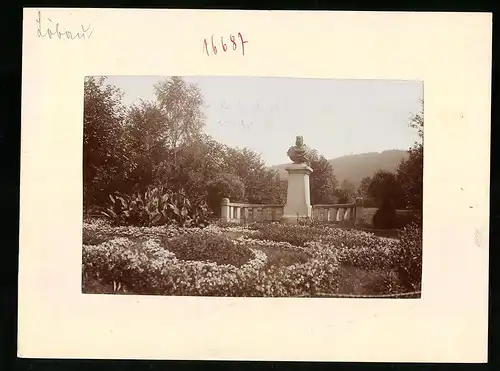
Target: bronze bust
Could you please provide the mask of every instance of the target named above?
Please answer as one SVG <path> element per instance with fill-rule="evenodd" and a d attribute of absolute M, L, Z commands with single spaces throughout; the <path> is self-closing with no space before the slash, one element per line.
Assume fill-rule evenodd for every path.
<path fill-rule="evenodd" d="M 308 159 L 308 150 L 306 146 L 304 145 L 303 138 L 302 136 L 296 136 L 296 139 L 295 146 L 290 147 L 287 153 L 288 157 L 294 162 L 292 163 L 299 164 L 306 163 Z"/>

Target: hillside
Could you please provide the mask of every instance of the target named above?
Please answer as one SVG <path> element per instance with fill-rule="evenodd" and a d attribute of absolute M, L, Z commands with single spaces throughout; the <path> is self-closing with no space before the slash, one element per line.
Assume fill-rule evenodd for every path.
<path fill-rule="evenodd" d="M 357 187 L 362 179 L 367 176 L 371 176 L 378 170 L 395 171 L 400 161 L 407 158 L 408 154 L 406 150 L 389 150 L 378 153 L 374 152 L 344 156 L 329 160 L 333 168 L 337 179 L 340 183 L 344 180 L 348 180 Z M 287 175 L 285 168 L 288 164 L 283 164 L 270 167 L 273 169 L 277 169 L 282 179 L 286 179 Z"/>

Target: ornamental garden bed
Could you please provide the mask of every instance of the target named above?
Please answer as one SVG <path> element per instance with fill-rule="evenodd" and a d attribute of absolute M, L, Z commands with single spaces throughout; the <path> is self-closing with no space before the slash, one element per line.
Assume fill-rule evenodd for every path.
<path fill-rule="evenodd" d="M 421 258 L 421 239 L 419 229 L 414 226 L 406 227 L 399 240 L 380 237 L 368 232 L 317 225 L 293 226 L 276 223 L 272 224 L 257 224 L 247 227 L 214 224 L 202 229 L 170 226 L 154 227 L 113 227 L 102 220 L 86 220 L 83 229 L 82 292 L 88 293 L 213 296 L 284 297 L 339 295 L 373 295 L 396 294 L 420 290 Z"/>

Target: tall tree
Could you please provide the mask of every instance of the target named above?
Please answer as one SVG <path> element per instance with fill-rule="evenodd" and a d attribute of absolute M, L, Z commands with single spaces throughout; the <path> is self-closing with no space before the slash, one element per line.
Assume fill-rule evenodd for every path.
<path fill-rule="evenodd" d="M 310 184 L 311 204 L 317 204 L 330 203 L 333 199 L 337 181 L 332 166 L 324 156 L 318 154 L 315 150 L 310 151 L 309 166 L 314 170 L 310 176 Z"/>
<path fill-rule="evenodd" d="M 147 101 L 142 101 L 138 104 L 135 104 L 130 107 L 127 113 L 125 131 L 127 141 L 130 146 L 130 163 L 133 171 L 128 180 L 133 186 L 137 185 L 139 190 L 144 190 L 153 183 L 157 183 L 156 172 L 161 162 L 164 161 L 168 154 L 165 144 L 166 134 L 164 128 L 163 114 L 158 106 L 155 102 Z"/>
<path fill-rule="evenodd" d="M 84 82 L 84 115 L 83 138 L 83 167 L 84 189 L 84 208 L 93 205 L 99 205 L 107 199 L 109 193 L 116 190 L 127 175 L 127 166 L 128 158 L 126 142 L 123 136 L 123 122 L 125 111 L 121 101 L 123 94 L 120 90 L 106 82 L 106 77 L 87 77 Z"/>
<path fill-rule="evenodd" d="M 246 200 L 252 203 L 260 203 L 264 195 L 262 187 L 262 177 L 265 170 L 265 165 L 259 154 L 252 150 L 247 148 L 233 148 L 227 147 L 225 155 L 225 171 L 238 176 L 245 185 L 245 190 Z"/>
<path fill-rule="evenodd" d="M 158 105 L 164 117 L 165 140 L 169 148 L 176 149 L 182 144 L 199 136 L 202 132 L 204 125 L 204 117 L 202 109 L 203 103 L 203 97 L 200 90 L 196 85 L 187 83 L 180 77 L 174 76 L 158 83 L 154 87 Z"/>
<path fill-rule="evenodd" d="M 420 112 L 414 115 L 410 122 L 410 126 L 417 130 L 419 139 L 414 144 L 408 151 L 409 157 L 400 163 L 397 170 L 398 179 L 401 184 L 401 187 L 406 200 L 406 207 L 421 212 L 422 208 L 423 192 L 423 129 L 424 125 L 423 106 L 423 102 L 422 100 Z"/>
<path fill-rule="evenodd" d="M 374 175 L 370 184 L 368 188 L 368 195 L 380 204 L 378 205 L 388 202 L 392 203 L 395 207 L 401 206 L 402 202 L 402 195 L 401 186 L 397 178 L 396 174 L 388 171 L 382 170 L 378 170 Z"/>
<path fill-rule="evenodd" d="M 157 100 L 153 102 L 143 101 L 130 107 L 127 118 L 127 138 L 133 146 L 135 172 L 131 180 L 139 184 L 139 188 L 143 189 L 153 183 L 163 184 L 168 183 L 170 188 L 177 189 L 183 188 L 186 192 L 189 187 L 194 192 L 203 181 L 203 174 L 198 172 L 207 164 L 206 159 L 208 148 L 212 143 L 202 132 L 204 124 L 204 117 L 202 112 L 203 98 L 200 91 L 196 85 L 186 83 L 182 78 L 173 76 L 158 83 L 153 87 Z"/>
<path fill-rule="evenodd" d="M 185 144 L 176 151 L 176 163 L 168 160 L 163 163 L 159 175 L 160 179 L 168 183 L 175 189 L 183 188 L 187 192 L 194 198 L 200 199 L 209 194 L 208 184 L 212 181 L 219 175 L 225 173 L 224 160 L 225 146 L 206 135 L 202 135 L 197 139 Z"/>

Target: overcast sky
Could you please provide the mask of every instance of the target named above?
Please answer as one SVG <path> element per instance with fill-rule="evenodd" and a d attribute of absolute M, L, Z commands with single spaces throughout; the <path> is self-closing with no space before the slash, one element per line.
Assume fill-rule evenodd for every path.
<path fill-rule="evenodd" d="M 391 149 L 407 149 L 417 138 L 416 132 L 409 127 L 409 118 L 420 109 L 420 101 L 423 97 L 423 83 L 416 81 L 313 79 L 237 77 L 184 77 L 187 82 L 197 84 L 205 98 L 206 133 L 223 143 L 236 147 L 248 147 L 261 154 L 268 166 L 290 162 L 286 154 L 289 147 L 294 144 L 296 135 L 302 135 L 306 145 L 316 149 L 328 159 L 350 154 L 369 152 L 378 152 Z M 148 76 L 108 76 L 108 82 L 122 89 L 125 93 L 124 104 L 130 104 L 140 99 L 155 100 L 153 85 L 166 77 Z"/>

